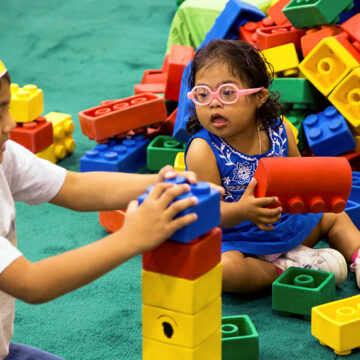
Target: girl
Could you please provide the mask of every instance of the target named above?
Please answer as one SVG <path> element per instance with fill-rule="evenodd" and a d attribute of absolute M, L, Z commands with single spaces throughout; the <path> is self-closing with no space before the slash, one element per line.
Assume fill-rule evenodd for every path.
<path fill-rule="evenodd" d="M 353 263 L 352 270 L 356 272 L 357 283 L 360 288 L 360 261 L 358 256 L 360 245 L 360 233 L 345 212 L 340 213 L 281 215 L 281 207 L 270 209 L 266 206 L 278 200 L 276 197 L 254 198 L 254 191 L 257 183 L 253 176 L 259 161 L 262 157 L 279 156 L 301 156 L 297 148 L 295 139 L 289 126 L 282 123 L 279 113 L 281 109 L 277 97 L 268 90 L 271 80 L 269 72 L 271 66 L 264 58 L 261 53 L 245 42 L 234 40 L 214 40 L 197 52 L 192 62 L 189 80 L 191 90 L 187 96 L 194 102 L 196 111 L 187 124 L 187 130 L 193 135 L 188 144 L 186 151 L 186 164 L 188 169 L 194 171 L 200 180 L 210 181 L 223 186 L 225 190 L 225 195 L 221 204 L 223 236 L 222 252 L 223 278 L 223 291 L 245 293 L 257 291 L 269 286 L 284 270 L 291 266 L 298 266 L 335 272 L 336 283 L 339 284 L 345 281 L 347 274 L 346 260 Z M 327 237 L 332 249 L 312 249 L 322 237 Z"/>

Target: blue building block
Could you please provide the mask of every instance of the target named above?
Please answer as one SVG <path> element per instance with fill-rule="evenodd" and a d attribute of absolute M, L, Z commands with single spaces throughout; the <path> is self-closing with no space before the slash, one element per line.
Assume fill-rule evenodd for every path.
<path fill-rule="evenodd" d="M 317 156 L 335 156 L 350 150 L 354 149 L 356 145 L 354 137 L 344 117 L 338 112 L 334 106 L 329 106 L 322 112 L 318 114 L 313 114 L 306 117 L 303 122 L 303 126 L 306 138 L 313 153 Z"/>
<path fill-rule="evenodd" d="M 239 39 L 239 27 L 243 25 L 248 22 L 258 22 L 262 20 L 266 15 L 255 6 L 240 0 L 229 0 L 224 9 L 217 18 L 213 26 L 206 35 L 205 38 L 199 47 L 200 48 L 204 46 L 214 39 Z"/>
<path fill-rule="evenodd" d="M 105 144 L 97 144 L 93 150 L 89 150 L 80 160 L 80 172 L 97 171 L 128 172 L 135 172 L 140 168 L 146 164 L 146 151 L 149 140 L 140 135 L 136 135 L 134 136 L 127 136 L 126 138 L 114 139 Z"/>
<path fill-rule="evenodd" d="M 179 213 L 177 216 L 178 217 L 191 213 L 196 213 L 198 217 L 196 221 L 190 224 L 174 233 L 170 240 L 185 243 L 187 243 L 209 231 L 220 224 L 220 192 L 210 188 L 210 185 L 206 182 L 199 182 L 193 186 L 191 183 L 191 190 L 175 199 L 177 200 L 183 199 L 185 198 L 195 196 L 198 198 L 198 204 Z M 168 182 L 178 184 L 186 183 L 185 178 L 181 177 L 175 177 L 177 178 L 165 180 Z M 146 193 L 141 195 L 138 199 L 140 204 L 146 199 L 147 195 L 152 188 L 153 187 L 149 187 Z"/>
<path fill-rule="evenodd" d="M 352 189 L 347 202 L 346 206 L 345 211 L 351 219 L 357 228 L 360 228 L 360 172 L 353 171 L 352 174 L 353 180 L 352 185 Z"/>
<path fill-rule="evenodd" d="M 354 0 L 353 3 L 353 7 L 348 11 L 344 12 L 339 15 L 339 19 L 338 23 L 341 24 L 346 21 L 353 16 L 360 12 L 360 0 Z"/>

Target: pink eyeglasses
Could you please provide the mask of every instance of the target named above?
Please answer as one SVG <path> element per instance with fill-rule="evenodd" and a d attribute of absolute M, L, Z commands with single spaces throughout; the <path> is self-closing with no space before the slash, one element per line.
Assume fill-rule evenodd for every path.
<path fill-rule="evenodd" d="M 216 92 L 211 91 L 210 87 L 203 85 L 195 86 L 191 91 L 187 93 L 187 97 L 192 100 L 196 104 L 202 106 L 209 105 L 215 97 L 217 99 L 224 104 L 234 104 L 238 100 L 240 96 L 249 95 L 260 91 L 265 88 L 263 87 L 248 89 L 244 89 L 240 90 L 233 84 L 224 84 L 219 87 Z"/>

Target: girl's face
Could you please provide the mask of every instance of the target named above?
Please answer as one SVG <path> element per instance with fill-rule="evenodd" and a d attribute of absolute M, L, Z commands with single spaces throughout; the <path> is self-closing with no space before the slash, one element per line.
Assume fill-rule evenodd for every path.
<path fill-rule="evenodd" d="M 246 136 L 253 133 L 257 126 L 256 113 L 261 104 L 266 101 L 268 94 L 267 88 L 254 95 L 241 96 L 236 103 L 230 105 L 221 103 L 219 100 L 214 98 L 209 105 L 202 106 L 195 104 L 197 117 L 202 126 L 207 130 L 212 133 L 223 138 L 228 141 L 237 138 L 238 134 Z M 234 76 L 226 63 L 214 63 L 207 67 L 202 68 L 195 74 L 195 86 L 202 85 L 206 85 L 213 91 L 217 91 L 218 87 L 224 84 L 231 83 L 235 85 L 239 90 L 247 88 L 246 84 L 243 84 L 239 78 Z"/>
<path fill-rule="evenodd" d="M 12 118 L 9 113 L 9 106 L 11 97 L 10 92 L 10 85 L 6 79 L 0 79 L 1 84 L 0 91 L 0 164 L 3 160 L 3 153 L 5 150 L 5 143 L 10 137 L 10 132 L 16 125 L 15 121 Z"/>

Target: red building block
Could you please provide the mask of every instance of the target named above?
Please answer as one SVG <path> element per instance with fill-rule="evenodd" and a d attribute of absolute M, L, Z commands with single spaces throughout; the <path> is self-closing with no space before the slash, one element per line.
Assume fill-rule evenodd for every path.
<path fill-rule="evenodd" d="M 261 50 L 283 45 L 290 43 L 294 43 L 297 51 L 301 51 L 301 37 L 305 35 L 306 30 L 302 29 L 297 29 L 290 25 L 279 25 L 281 26 L 264 27 L 257 29 L 256 33 L 257 35 L 257 44 L 259 49 Z"/>
<path fill-rule="evenodd" d="M 104 227 L 108 232 L 114 232 L 120 229 L 123 225 L 125 219 L 126 211 L 127 210 L 116 210 L 114 211 L 100 211 L 99 214 L 99 221 L 100 225 Z"/>
<path fill-rule="evenodd" d="M 269 26 L 274 26 L 274 24 L 273 20 L 269 17 L 267 17 L 258 22 L 248 22 L 242 26 L 239 27 L 239 39 L 247 42 L 257 47 L 257 29 L 262 28 L 271 27 Z"/>
<path fill-rule="evenodd" d="M 150 125 L 147 129 L 147 133 L 145 136 L 151 140 L 160 135 L 172 135 L 173 133 L 176 118 L 177 112 L 177 107 L 168 117 L 166 121 L 162 123 L 159 127 L 154 128 Z"/>
<path fill-rule="evenodd" d="M 346 21 L 342 24 L 340 26 L 350 37 L 353 41 L 357 41 L 360 42 L 360 13 L 358 13 Z"/>
<path fill-rule="evenodd" d="M 343 32 L 333 37 L 354 57 L 354 58 L 359 64 L 360 66 L 360 43 L 357 41 L 352 42 L 349 36 L 346 32 Z"/>
<path fill-rule="evenodd" d="M 79 118 L 82 132 L 91 139 L 102 143 L 111 137 L 144 127 L 151 124 L 160 123 L 166 120 L 167 116 L 165 101 L 156 95 L 150 93 L 146 93 L 141 95 L 137 95 L 116 101 L 79 112 Z"/>
<path fill-rule="evenodd" d="M 214 228 L 205 234 L 188 243 L 183 243 L 171 241 L 167 241 L 156 248 L 143 254 L 143 269 L 154 272 L 183 278 L 193 280 L 199 277 L 207 272 L 220 262 L 221 244 L 221 232 L 220 228 Z"/>
<path fill-rule="evenodd" d="M 257 197 L 277 196 L 280 200 L 276 204 L 272 204 L 271 207 L 281 206 L 283 209 L 282 213 L 306 213 L 333 212 L 337 213 L 344 210 L 352 187 L 352 174 L 349 162 L 344 157 L 311 157 L 307 158 L 295 157 L 263 158 L 260 160 L 254 176 L 257 180 L 258 184 L 255 193 Z"/>
<path fill-rule="evenodd" d="M 53 126 L 51 122 L 47 121 L 45 117 L 41 116 L 34 121 L 25 123 L 17 123 L 16 128 L 10 131 L 10 138 L 14 141 L 20 144 L 29 150 L 34 153 L 38 153 L 47 148 L 53 143 Z"/>
<path fill-rule="evenodd" d="M 267 10 L 267 14 L 272 18 L 276 25 L 282 25 L 289 21 L 288 20 L 284 13 L 282 12 L 283 8 L 292 0 L 279 0 L 272 6 Z"/>
<path fill-rule="evenodd" d="M 339 25 L 324 25 L 320 27 L 322 28 L 317 28 L 309 30 L 307 30 L 305 35 L 301 38 L 301 46 L 303 57 L 305 58 L 311 51 L 323 38 L 338 35 L 342 31 Z"/>

